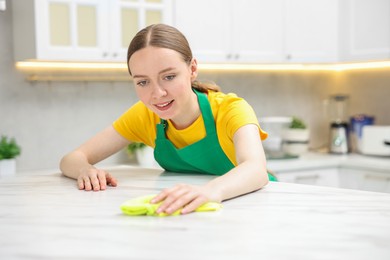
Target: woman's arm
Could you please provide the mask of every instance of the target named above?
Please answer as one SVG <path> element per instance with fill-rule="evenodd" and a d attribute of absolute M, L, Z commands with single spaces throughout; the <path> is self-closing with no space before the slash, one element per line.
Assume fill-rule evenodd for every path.
<path fill-rule="evenodd" d="M 80 189 L 91 190 L 105 190 L 107 183 L 113 186 L 117 186 L 117 181 L 109 173 L 94 167 L 93 165 L 103 160 L 122 149 L 129 143 L 126 139 L 119 135 L 113 127 L 109 126 L 76 149 L 63 157 L 60 163 L 60 168 L 63 174 L 66 176 L 77 180 L 78 186 Z"/>
<path fill-rule="evenodd" d="M 242 127 L 237 130 L 233 137 L 236 153 L 236 157 L 238 165 L 227 173 L 214 179 L 203 186 L 196 186 L 181 184 L 165 190 L 153 199 L 152 202 L 158 202 L 164 200 L 158 211 L 170 214 L 183 207 L 182 213 L 187 213 L 193 211 L 201 205 L 209 201 L 220 202 L 224 200 L 257 190 L 261 188 L 268 183 L 268 176 L 266 168 L 266 160 L 259 133 L 258 126 L 251 124 Z"/>
<path fill-rule="evenodd" d="M 268 176 L 266 166 L 266 160 L 264 151 L 257 126 L 252 124 L 250 125 L 245 125 L 237 130 L 233 137 L 236 153 L 237 166 L 224 175 L 213 180 L 207 184 L 212 190 L 216 190 L 222 200 L 224 200 L 260 189 L 268 183 Z"/>

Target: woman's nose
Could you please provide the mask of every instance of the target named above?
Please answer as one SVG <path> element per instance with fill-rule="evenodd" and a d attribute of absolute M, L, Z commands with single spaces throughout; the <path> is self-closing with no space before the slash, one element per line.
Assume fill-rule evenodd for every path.
<path fill-rule="evenodd" d="M 160 85 L 156 84 L 153 87 L 152 94 L 153 98 L 159 98 L 163 97 L 167 95 L 167 91 Z"/>

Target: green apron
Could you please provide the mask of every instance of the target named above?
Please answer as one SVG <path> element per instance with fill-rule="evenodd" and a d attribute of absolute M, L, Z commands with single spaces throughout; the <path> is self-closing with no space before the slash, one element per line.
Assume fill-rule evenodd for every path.
<path fill-rule="evenodd" d="M 192 173 L 200 173 L 218 175 L 223 175 L 235 167 L 226 155 L 220 146 L 211 107 L 206 94 L 196 91 L 198 90 L 193 89 L 197 96 L 205 127 L 206 132 L 206 136 L 202 139 L 194 143 L 179 149 L 174 146 L 171 141 L 167 139 L 165 132 L 168 125 L 166 120 L 161 119 L 160 124 L 157 124 L 157 134 L 155 142 L 154 156 L 159 165 L 167 171 L 173 172 Z M 270 179 L 273 178 L 269 174 Z"/>
<path fill-rule="evenodd" d="M 234 164 L 231 162 L 223 151 L 219 143 L 211 107 L 208 101 L 206 94 L 194 90 L 197 96 L 205 127 L 206 132 L 206 136 L 202 139 L 185 147 L 178 149 L 173 145 L 171 141 L 166 138 L 165 132 L 168 125 L 165 120 L 161 120 L 161 124 L 157 124 L 157 130 L 156 145 L 154 151 L 154 155 L 157 162 L 166 170 L 172 172 L 199 173 L 203 173 L 217 175 L 222 175 L 234 168 Z"/>

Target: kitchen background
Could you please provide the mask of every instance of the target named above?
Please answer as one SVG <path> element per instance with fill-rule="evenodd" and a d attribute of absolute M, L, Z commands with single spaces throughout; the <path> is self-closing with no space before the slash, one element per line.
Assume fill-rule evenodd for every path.
<path fill-rule="evenodd" d="M 26 81 L 26 75 L 15 68 L 12 8 L 12 1 L 7 1 L 7 9 L 0 13 L 0 133 L 14 137 L 22 148 L 22 154 L 17 160 L 18 170 L 42 169 L 58 169 L 59 158 L 108 125 L 137 100 L 131 80 L 125 81 Z M 376 125 L 390 125 L 389 105 L 390 89 L 390 68 L 343 71 L 215 71 L 200 71 L 199 79 L 214 81 L 221 86 L 224 92 L 234 92 L 243 97 L 254 107 L 258 117 L 273 116 L 298 116 L 306 120 L 311 129 L 310 148 L 317 149 L 326 145 L 329 132 L 329 124 L 323 110 L 322 101 L 332 94 L 340 93 L 350 95 L 349 115 L 363 113 L 375 116 Z M 130 161 L 124 151 L 105 161 L 109 163 L 125 163 Z M 25 46 L 33 44 L 32 42 L 24 41 Z M 390 38 L 388 41 L 390 50 Z"/>

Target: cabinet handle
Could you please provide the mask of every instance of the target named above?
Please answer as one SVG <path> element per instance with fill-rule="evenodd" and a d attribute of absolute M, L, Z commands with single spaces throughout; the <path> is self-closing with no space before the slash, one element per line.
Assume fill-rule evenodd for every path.
<path fill-rule="evenodd" d="M 107 52 L 103 52 L 103 55 L 101 56 L 106 57 L 108 56 L 108 53 Z"/>
<path fill-rule="evenodd" d="M 239 54 L 236 54 L 234 58 L 236 59 L 234 60 L 238 60 L 240 56 Z"/>
<path fill-rule="evenodd" d="M 117 53 L 113 53 L 112 55 L 113 57 L 117 57 L 119 55 Z"/>
<path fill-rule="evenodd" d="M 367 174 L 369 175 L 365 175 L 364 178 L 366 179 L 379 180 L 390 181 L 390 177 L 384 176 L 375 175 L 371 174 Z"/>
<path fill-rule="evenodd" d="M 232 54 L 227 54 L 226 58 L 227 56 L 227 59 L 231 59 L 232 58 Z"/>
<path fill-rule="evenodd" d="M 289 60 L 291 60 L 292 56 L 293 55 L 289 54 L 287 56 L 286 54 L 286 59 Z"/>

